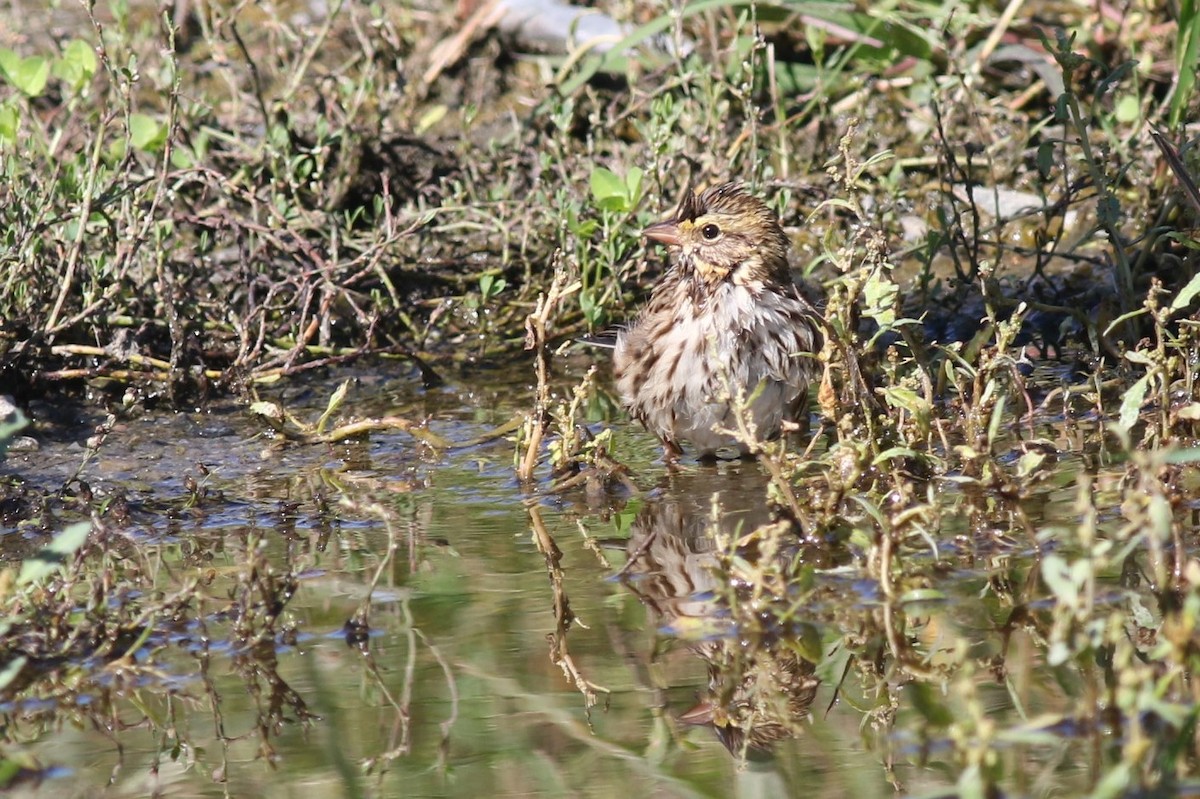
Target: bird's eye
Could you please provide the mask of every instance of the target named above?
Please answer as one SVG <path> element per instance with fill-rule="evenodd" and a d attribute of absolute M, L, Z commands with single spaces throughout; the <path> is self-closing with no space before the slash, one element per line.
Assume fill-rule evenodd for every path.
<path fill-rule="evenodd" d="M 719 227 L 714 224 L 706 224 L 701 230 L 702 236 L 707 240 L 712 241 L 719 237 L 721 232 Z"/>

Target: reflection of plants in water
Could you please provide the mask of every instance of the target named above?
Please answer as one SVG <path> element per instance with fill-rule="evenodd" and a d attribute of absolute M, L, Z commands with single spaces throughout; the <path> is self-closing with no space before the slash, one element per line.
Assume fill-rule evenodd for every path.
<path fill-rule="evenodd" d="M 143 754 L 129 739 L 134 730 L 151 737 L 153 775 L 173 764 L 194 769 L 224 784 L 245 784 L 245 753 L 274 767 L 283 762 L 280 739 L 319 720 L 315 736 L 333 735 L 322 730 L 356 730 L 361 721 L 341 714 L 343 683 L 320 669 L 321 658 L 288 656 L 301 648 L 315 654 L 290 616 L 289 607 L 303 580 L 343 555 L 330 550 L 330 521 L 350 516 L 379 520 L 389 536 L 378 554 L 368 547 L 348 549 L 352 566 L 365 572 L 360 605 L 342 629 L 346 644 L 361 653 L 361 674 L 386 722 L 377 746 L 359 761 L 339 751 L 328 762 L 348 787 L 361 781 L 363 768 L 382 776 L 396 759 L 412 754 L 414 706 L 418 659 L 428 655 L 445 676 L 448 714 L 441 724 L 440 757 L 447 755 L 450 734 L 459 714 L 453 667 L 414 621 L 408 593 L 392 585 L 398 558 L 419 558 L 418 523 L 404 494 L 381 503 L 368 498 L 377 485 L 357 485 L 351 476 L 337 476 L 345 501 L 333 509 L 317 498 L 318 519 L 297 518 L 296 504 L 281 503 L 270 528 L 219 526 L 215 536 L 200 532 L 163 543 L 137 539 L 124 527 L 98 519 L 68 529 L 18 571 L 0 572 L 6 621 L 0 644 L 0 688 L 7 733 L 0 749 L 0 761 L 25 765 L 12 780 L 34 777 L 43 766 L 27 756 L 20 741 L 36 741 L 65 724 L 108 731 L 118 756 L 117 770 L 130 767 L 125 751 Z M 401 661 L 380 665 L 370 644 L 372 631 L 398 626 L 408 652 Z M 220 513 L 226 506 L 198 488 L 180 505 L 192 514 Z M 309 666 L 296 684 L 297 662 Z"/>
<path fill-rule="evenodd" d="M 398 691 L 381 669 L 370 644 L 369 632 L 372 628 L 372 608 L 377 601 L 376 592 L 387 588 L 402 544 L 407 544 L 411 564 L 418 544 L 411 535 L 403 539 L 399 530 L 406 514 L 389 505 L 366 499 L 348 497 L 345 504 L 348 509 L 379 520 L 387 530 L 387 546 L 378 559 L 358 610 L 347 622 L 344 629 L 347 644 L 361 651 L 364 661 L 364 676 L 379 696 L 379 703 L 393 714 L 389 725 L 385 748 L 361 762 L 361 767 L 382 777 L 394 760 L 412 754 L 412 731 L 415 676 L 418 655 L 423 649 L 429 652 L 444 678 L 449 698 L 447 716 L 439 725 L 441 736 L 437 749 L 439 767 L 444 767 L 452 730 L 458 718 L 458 692 L 453 670 L 438 648 L 414 622 L 408 593 L 398 596 L 395 603 L 407 646 L 402 672 L 403 681 Z M 349 785 L 356 780 L 354 771 L 347 772 L 348 764 L 339 763 L 343 778 Z"/>
<path fill-rule="evenodd" d="M 530 505 L 529 510 L 535 542 L 545 561 L 552 592 L 555 623 L 555 631 L 548 636 L 551 661 L 562 670 L 564 675 L 585 698 L 585 710 L 589 713 L 599 700 L 601 694 L 607 695 L 610 690 L 587 679 L 570 652 L 568 635 L 571 628 L 579 621 L 571 608 L 561 563 L 562 553 L 557 544 L 547 531 L 538 508 Z"/>
<path fill-rule="evenodd" d="M 271 760 L 274 740 L 287 725 L 311 721 L 306 702 L 278 672 L 277 648 L 288 645 L 296 633 L 283 615 L 304 564 L 293 563 L 281 569 L 269 560 L 261 538 L 249 532 L 239 540 L 227 537 L 221 546 L 239 549 L 243 556 L 233 569 L 178 579 L 178 552 L 144 549 L 114 526 L 96 519 L 67 528 L 42 553 L 26 560 L 20 574 L 5 581 L 4 679 L 0 688 L 11 710 L 5 714 L 9 745 L 3 754 L 10 759 L 20 755 L 11 742 L 23 737 L 36 738 L 43 727 L 59 726 L 65 721 L 118 732 L 139 726 L 153 731 L 161 746 L 161 758 L 195 757 L 185 721 L 188 707 L 205 706 L 215 719 L 220 751 L 215 773 L 227 774 L 230 744 L 247 736 L 257 736 L 259 753 Z M 256 720 L 249 732 L 234 731 L 225 722 L 224 703 L 229 699 L 212 678 L 213 661 L 227 659 L 254 703 Z M 202 692 L 195 692 L 188 679 L 192 669 L 181 665 L 197 662 Z"/>
<path fill-rule="evenodd" d="M 1183 547 L 1179 492 L 1196 479 L 1171 459 L 1135 456 L 1124 476 L 1080 477 L 1075 505 L 1079 526 L 1039 528 L 1025 513 L 1026 496 L 1006 500 L 991 492 L 964 492 L 949 501 L 912 497 L 906 507 L 848 516 L 850 535 L 841 542 L 803 540 L 794 524 L 771 519 L 765 505 L 748 514 L 730 513 L 755 494 L 731 467 L 719 477 L 737 485 L 704 508 L 704 475 L 683 477 L 666 498 L 649 499 L 630 529 L 621 581 L 650 609 L 653 624 L 684 643 L 706 663 L 710 682 L 698 705 L 678 718 L 712 725 L 724 744 L 741 757 L 804 731 L 822 674 L 832 701 L 861 711 L 889 768 L 953 761 L 962 788 L 982 789 L 1010 779 L 1024 759 L 1049 747 L 1115 747 L 1123 765 L 1109 776 L 1125 785 L 1165 779 L 1161 768 L 1183 756 L 1160 731 L 1186 732 L 1196 700 L 1189 676 L 1199 665 L 1194 643 L 1200 606 L 1191 583 L 1200 580 L 1200 567 Z M 904 518 L 920 508 L 926 531 L 945 547 L 935 554 L 928 538 L 897 536 Z M 1102 523 L 1095 498 L 1124 490 L 1123 521 Z M 1055 547 L 1029 559 L 1023 551 L 1053 542 Z M 958 527 L 960 534 L 949 540 L 939 530 Z M 890 773 L 898 785 L 907 778 L 901 769 Z"/>
<path fill-rule="evenodd" d="M 656 500 L 648 502 L 632 524 L 627 546 L 628 559 L 621 572 L 623 584 L 645 605 L 655 626 L 684 641 L 706 663 L 709 685 L 697 705 L 678 717 L 684 722 L 710 725 L 726 748 L 743 758 L 751 750 L 767 751 L 778 740 L 797 734 L 804 726 L 820 681 L 813 672 L 820 657 L 820 642 L 807 641 L 796 625 L 766 629 L 748 626 L 735 609 L 755 603 L 750 596 L 739 597 L 737 605 L 731 605 L 715 537 L 711 533 L 711 526 L 720 524 L 706 515 L 689 513 L 686 501 Z M 735 556 L 743 563 L 757 562 L 759 556 L 738 548 Z M 755 593 L 758 588 L 740 582 L 740 588 Z M 737 521 L 753 522 L 752 515 Z"/>

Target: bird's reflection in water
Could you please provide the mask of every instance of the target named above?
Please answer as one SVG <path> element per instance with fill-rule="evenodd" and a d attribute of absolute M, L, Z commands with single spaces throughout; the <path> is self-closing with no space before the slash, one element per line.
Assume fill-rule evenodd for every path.
<path fill-rule="evenodd" d="M 650 498 L 633 523 L 627 547 L 629 559 L 621 574 L 624 583 L 647 607 L 652 624 L 683 640 L 707 664 L 709 681 L 698 705 L 680 716 L 683 722 L 711 725 L 722 743 L 735 755 L 757 758 L 770 752 L 774 743 L 795 735 L 805 724 L 819 684 L 813 664 L 798 655 L 796 638 L 785 632 L 747 634 L 745 626 L 737 621 L 749 608 L 730 606 L 752 590 L 747 586 L 736 586 L 722 573 L 719 541 L 735 541 L 763 525 L 775 522 L 768 504 L 766 479 L 756 464 L 742 462 L 675 476 L 657 495 Z M 788 530 L 783 536 L 790 542 L 771 557 L 785 560 L 778 568 L 789 569 L 800 551 L 798 536 Z M 739 558 L 757 557 L 752 548 L 738 550 Z"/>

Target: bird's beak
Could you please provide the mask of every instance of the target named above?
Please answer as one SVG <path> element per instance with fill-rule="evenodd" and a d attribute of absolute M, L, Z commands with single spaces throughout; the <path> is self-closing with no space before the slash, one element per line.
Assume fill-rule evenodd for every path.
<path fill-rule="evenodd" d="M 679 246 L 681 243 L 679 223 L 672 219 L 656 223 L 644 229 L 643 236 L 653 241 L 659 242 L 671 246 Z"/>

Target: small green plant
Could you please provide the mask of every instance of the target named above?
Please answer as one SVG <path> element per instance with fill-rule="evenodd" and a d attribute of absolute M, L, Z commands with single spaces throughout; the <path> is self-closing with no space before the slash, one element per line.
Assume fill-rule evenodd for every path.
<path fill-rule="evenodd" d="M 60 57 L 37 55 L 23 57 L 9 48 L 0 48 L 0 77 L 19 91 L 26 101 L 43 96 L 51 77 L 57 78 L 67 90 L 68 106 L 75 107 L 98 69 L 98 62 L 92 46 L 83 40 L 73 40 L 66 45 Z M 0 103 L 0 147 L 16 145 L 25 103 L 16 95 Z"/>
<path fill-rule="evenodd" d="M 620 213 L 630 213 L 635 209 L 641 197 L 643 171 L 636 167 L 631 168 L 623 179 L 611 170 L 604 167 L 597 167 L 591 173 L 590 184 L 592 197 L 595 204 L 601 211 Z"/>
<path fill-rule="evenodd" d="M 505 279 L 492 273 L 485 273 L 479 279 L 480 298 L 482 305 L 486 306 L 498 298 L 507 286 Z"/>
<path fill-rule="evenodd" d="M 643 170 L 632 166 L 623 177 L 605 167 L 593 167 L 590 177 L 592 205 L 598 212 L 598 217 L 582 220 L 576 211 L 567 213 L 567 225 L 580 240 L 579 257 L 581 285 L 579 296 L 580 307 L 590 328 L 602 325 L 615 298 L 620 297 L 620 287 L 616 279 L 622 264 L 626 261 L 636 245 L 636 236 L 632 229 L 635 214 L 643 195 Z"/>
<path fill-rule="evenodd" d="M 1100 195 L 1097 207 L 1097 221 L 1108 237 L 1119 290 L 1118 296 L 1122 312 L 1129 311 L 1135 296 L 1133 267 L 1124 246 L 1120 225 L 1124 220 L 1117 188 L 1120 176 L 1114 176 L 1106 159 L 1101 158 L 1091 145 L 1092 132 L 1097 126 L 1094 121 L 1099 114 L 1098 104 L 1108 89 L 1114 88 L 1132 72 L 1135 63 L 1127 61 L 1106 72 L 1094 102 L 1086 115 L 1081 107 L 1081 98 L 1077 90 L 1077 74 L 1085 64 L 1104 70 L 1103 65 L 1074 52 L 1075 36 L 1059 29 L 1053 45 L 1043 36 L 1043 43 L 1061 68 L 1064 88 L 1054 104 L 1055 118 L 1075 134 L 1068 139 L 1078 144 L 1083 165 Z M 1110 141 L 1117 142 L 1115 130 L 1110 130 Z M 1063 148 L 1069 142 L 1064 139 Z"/>

